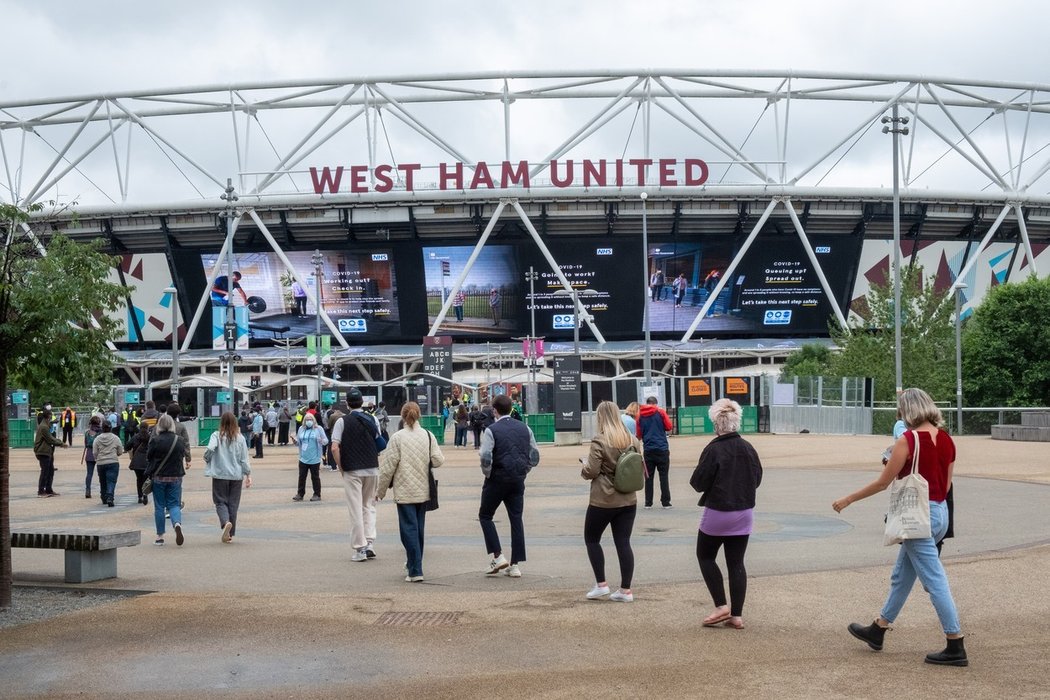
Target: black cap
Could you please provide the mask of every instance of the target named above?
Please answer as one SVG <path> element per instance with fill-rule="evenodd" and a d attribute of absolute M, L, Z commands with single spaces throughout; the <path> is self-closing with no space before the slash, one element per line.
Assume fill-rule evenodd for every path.
<path fill-rule="evenodd" d="M 360 408 L 363 403 L 363 396 L 361 392 L 358 388 L 354 387 L 347 392 L 347 403 L 350 408 Z"/>

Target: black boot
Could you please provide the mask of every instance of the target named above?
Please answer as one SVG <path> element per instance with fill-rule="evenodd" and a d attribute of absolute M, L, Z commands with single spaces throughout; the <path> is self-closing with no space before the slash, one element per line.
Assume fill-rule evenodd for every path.
<path fill-rule="evenodd" d="M 928 654 L 925 659 L 926 663 L 941 665 L 959 666 L 962 667 L 968 666 L 968 661 L 964 645 L 964 641 L 962 637 L 954 639 L 948 638 L 946 648 L 942 651 Z"/>
<path fill-rule="evenodd" d="M 862 626 L 857 623 L 852 623 L 848 626 L 848 630 L 852 636 L 867 643 L 870 648 L 875 651 L 882 651 L 885 633 L 888 628 L 882 627 L 878 625 L 876 620 L 870 626 Z"/>

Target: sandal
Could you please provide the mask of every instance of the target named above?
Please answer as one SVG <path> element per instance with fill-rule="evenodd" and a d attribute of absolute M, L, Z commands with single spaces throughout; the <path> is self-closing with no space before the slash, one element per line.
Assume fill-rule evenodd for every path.
<path fill-rule="evenodd" d="M 706 627 L 714 627 L 730 619 L 731 615 L 729 611 L 717 611 L 717 610 L 703 620 L 702 625 Z"/>
<path fill-rule="evenodd" d="M 744 624 L 741 617 L 729 617 L 724 624 L 727 627 L 735 629 L 740 630 L 744 629 Z"/>

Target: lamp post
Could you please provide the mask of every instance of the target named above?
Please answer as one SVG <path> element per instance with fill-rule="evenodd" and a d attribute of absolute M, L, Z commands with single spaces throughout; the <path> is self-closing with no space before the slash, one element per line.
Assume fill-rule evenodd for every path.
<path fill-rule="evenodd" d="M 317 354 L 316 358 L 317 362 L 316 368 L 317 374 L 317 404 L 319 409 L 321 405 L 323 369 L 321 343 L 321 314 L 322 292 L 322 270 L 323 256 L 317 248 L 310 259 L 314 265 L 316 304 L 316 311 L 315 315 L 316 325 L 316 342 L 315 346 Z"/>
<path fill-rule="evenodd" d="M 647 220 L 647 203 L 648 193 L 643 191 L 640 195 L 642 206 L 642 241 L 643 263 L 644 270 L 643 275 L 643 290 L 645 294 L 643 317 L 644 339 L 644 350 L 643 363 L 644 379 L 647 385 L 651 383 L 652 375 L 651 356 L 650 319 L 650 304 L 651 300 L 648 285 L 649 274 L 648 251 Z"/>
<path fill-rule="evenodd" d="M 955 328 L 956 362 L 956 388 L 957 410 L 957 435 L 963 434 L 963 419 L 962 374 L 961 333 L 962 293 L 968 286 L 963 283 L 955 285 Z"/>
<path fill-rule="evenodd" d="M 898 106 L 895 102 L 892 108 L 892 117 L 882 116 L 883 133 L 892 133 L 893 156 L 892 160 L 893 176 L 893 282 L 894 286 L 895 378 L 897 395 L 903 390 L 902 373 L 901 307 L 900 254 L 900 206 L 899 183 L 899 135 L 908 135 L 909 129 L 904 125 L 908 123 L 909 117 L 898 117 Z"/>
<path fill-rule="evenodd" d="M 172 393 L 172 398 L 178 405 L 179 381 L 179 363 L 178 340 L 177 327 L 178 329 L 178 291 L 174 286 L 170 286 L 164 289 L 164 292 L 170 296 L 170 301 L 172 312 L 171 330 L 172 346 L 172 371 L 170 388 Z"/>
<path fill-rule="evenodd" d="M 534 349 L 536 340 L 535 309 L 535 296 L 534 283 L 540 277 L 531 265 L 525 276 L 530 288 L 529 296 L 530 322 L 531 333 L 527 340 L 530 382 L 526 408 L 527 413 L 534 414 L 539 413 L 536 377 L 536 358 Z"/>

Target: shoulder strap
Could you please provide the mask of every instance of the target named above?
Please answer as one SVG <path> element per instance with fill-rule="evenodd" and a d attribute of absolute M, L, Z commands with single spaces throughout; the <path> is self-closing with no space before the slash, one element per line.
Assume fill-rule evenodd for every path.
<path fill-rule="evenodd" d="M 912 457 L 912 465 L 911 474 L 918 474 L 919 462 L 920 442 L 918 432 L 912 429 L 911 433 L 913 442 Z"/>
<path fill-rule="evenodd" d="M 174 449 L 174 447 L 177 443 L 179 439 L 178 436 L 171 432 L 173 438 L 172 443 L 167 452 L 164 458 L 158 462 L 156 467 L 152 473 L 155 473 L 161 469 L 170 457 Z"/>

